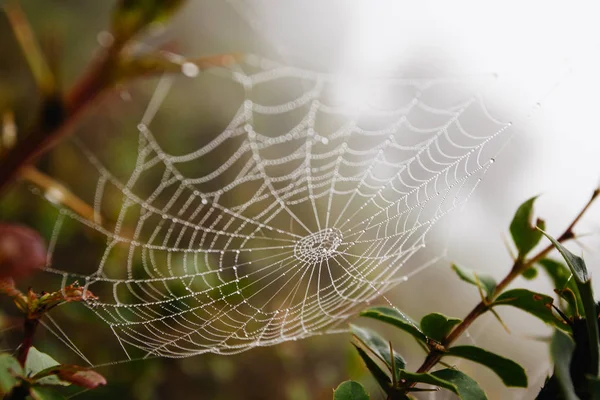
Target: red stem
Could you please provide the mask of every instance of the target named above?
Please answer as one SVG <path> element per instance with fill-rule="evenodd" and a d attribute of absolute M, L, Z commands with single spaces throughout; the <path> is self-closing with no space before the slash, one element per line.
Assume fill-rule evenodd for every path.
<path fill-rule="evenodd" d="M 41 117 L 32 131 L 23 139 L 19 141 L 16 147 L 9 152 L 0 164 L 0 195 L 9 183 L 16 178 L 21 168 L 29 164 L 53 147 L 72 132 L 71 127 L 90 103 L 97 99 L 100 94 L 111 85 L 116 59 L 123 44 L 118 44 L 106 49 L 103 54 L 76 83 L 63 99 L 55 95 L 43 99 Z"/>
<path fill-rule="evenodd" d="M 17 358 L 22 367 L 24 368 L 30 348 L 32 347 L 34 334 L 39 324 L 39 319 L 35 318 L 31 318 L 27 317 L 24 323 L 24 336 L 23 340 L 19 349 Z"/>

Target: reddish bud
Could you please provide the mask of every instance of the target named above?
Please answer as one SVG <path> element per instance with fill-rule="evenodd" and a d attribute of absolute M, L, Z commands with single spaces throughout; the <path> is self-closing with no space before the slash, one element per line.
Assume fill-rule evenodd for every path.
<path fill-rule="evenodd" d="M 0 279 L 9 278 L 20 278 L 25 277 L 31 274 L 36 270 L 45 266 L 47 253 L 45 243 L 42 237 L 34 230 L 25 226 L 13 224 L 0 223 Z"/>
<path fill-rule="evenodd" d="M 60 380 L 66 381 L 79 386 L 89 389 L 93 389 L 97 387 L 106 385 L 107 381 L 102 375 L 92 370 L 84 369 L 77 366 L 60 366 L 56 373 Z"/>

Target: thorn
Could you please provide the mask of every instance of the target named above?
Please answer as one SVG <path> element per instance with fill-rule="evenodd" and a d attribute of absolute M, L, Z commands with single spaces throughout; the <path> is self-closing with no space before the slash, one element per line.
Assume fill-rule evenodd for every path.
<path fill-rule="evenodd" d="M 491 313 L 493 314 L 500 323 L 505 330 L 508 334 L 512 334 L 510 330 L 497 313 L 496 311 L 491 308 L 490 309 Z"/>

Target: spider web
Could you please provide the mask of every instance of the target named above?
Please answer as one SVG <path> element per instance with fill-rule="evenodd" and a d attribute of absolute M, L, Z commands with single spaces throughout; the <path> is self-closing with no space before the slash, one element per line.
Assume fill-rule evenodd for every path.
<path fill-rule="evenodd" d="M 238 106 L 227 127 L 215 135 L 201 133 L 189 143 L 202 144 L 168 151 L 167 140 L 177 141 L 177 127 L 166 130 L 154 121 L 159 113 L 173 111 L 164 105 L 176 79 L 199 79 L 191 68 L 183 69 L 190 76 L 182 78 L 163 77 L 159 80 L 137 128 L 137 146 L 132 167 L 125 172 L 116 162 L 103 160 L 93 146 L 82 139 L 74 139 L 75 146 L 96 174 L 92 217 L 87 217 L 62 204 L 60 193 L 40 193 L 59 210 L 51 242 L 49 261 L 67 225 L 76 225 L 105 242 L 97 264 L 87 273 L 74 273 L 63 263 L 49 262 L 47 271 L 60 277 L 63 287 L 76 280 L 99 297 L 86 305 L 109 326 L 130 359 L 132 350 L 139 349 L 147 356 L 182 357 L 209 352 L 229 354 L 342 329 L 348 318 L 363 306 L 431 265 L 433 260 L 409 262 L 424 246 L 427 234 L 440 219 L 467 200 L 491 164 L 510 124 L 493 119 L 479 96 L 460 79 L 424 79 L 344 77 L 295 68 L 250 55 L 241 64 L 209 72 L 239 89 Z M 115 261 L 115 252 L 127 255 Z"/>

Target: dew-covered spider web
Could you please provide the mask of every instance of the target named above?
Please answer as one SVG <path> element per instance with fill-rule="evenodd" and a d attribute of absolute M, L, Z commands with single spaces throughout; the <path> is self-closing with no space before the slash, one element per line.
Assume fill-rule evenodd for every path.
<path fill-rule="evenodd" d="M 128 125 L 119 140 L 136 143 L 117 157 L 109 158 L 99 149 L 109 140 L 97 135 L 90 139 L 84 132 L 70 145 L 88 167 L 70 173 L 75 182 L 84 180 L 88 186 L 78 187 L 66 181 L 70 191 L 93 206 L 89 216 L 65 204 L 61 187 L 39 192 L 58 209 L 47 270 L 67 285 L 76 281 L 99 298 L 89 300 L 86 306 L 108 325 L 128 357 L 137 349 L 147 356 L 182 357 L 209 352 L 227 354 L 345 329 L 347 317 L 432 264 L 412 257 L 425 246 L 427 235 L 440 219 L 465 202 L 492 163 L 510 124 L 494 119 L 478 95 L 481 82 L 470 86 L 460 79 L 377 78 L 364 80 L 295 68 L 249 55 L 242 62 L 198 74 L 188 64 L 187 77 L 163 77 L 155 81 L 139 120 Z M 177 114 L 180 108 L 168 102 L 173 92 L 200 79 L 212 79 L 236 95 L 227 126 L 181 134 L 179 125 L 160 123 L 161 115 Z M 65 258 L 57 259 L 61 242 L 77 242 L 81 237 L 99 246 L 96 263 L 76 272 Z M 197 104 L 191 99 L 184 108 L 193 113 Z"/>

